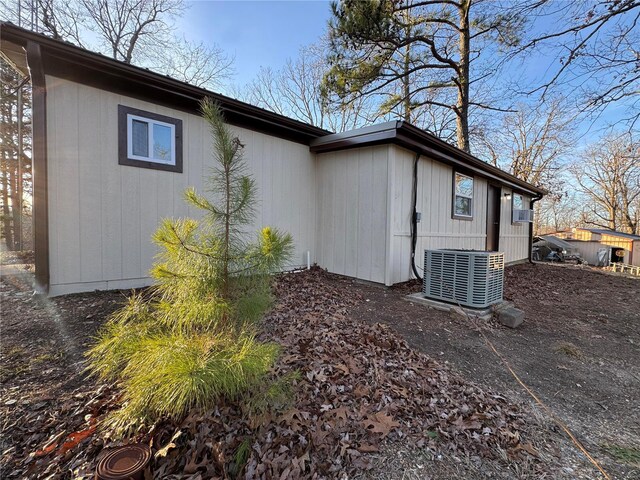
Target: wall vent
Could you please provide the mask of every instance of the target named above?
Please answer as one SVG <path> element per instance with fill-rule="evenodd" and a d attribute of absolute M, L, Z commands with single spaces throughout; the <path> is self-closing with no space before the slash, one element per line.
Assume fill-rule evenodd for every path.
<path fill-rule="evenodd" d="M 529 223 L 533 222 L 534 211 L 529 209 L 519 210 L 513 210 L 513 214 L 512 223 Z"/>
<path fill-rule="evenodd" d="M 443 250 L 425 250 L 423 285 L 423 294 L 428 298 L 453 303 L 459 303 L 464 306 L 475 308 L 485 308 L 493 304 L 501 302 L 503 298 L 504 272 L 504 253 L 466 250 L 441 249 Z"/>

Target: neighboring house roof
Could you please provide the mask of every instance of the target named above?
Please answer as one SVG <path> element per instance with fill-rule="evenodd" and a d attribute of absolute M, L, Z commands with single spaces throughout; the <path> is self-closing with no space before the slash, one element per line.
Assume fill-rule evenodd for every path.
<path fill-rule="evenodd" d="M 594 233 L 602 235 L 607 235 L 630 239 L 633 240 L 640 240 L 640 235 L 637 235 L 621 232 L 605 229 L 585 228 L 579 227 L 578 230 L 588 231 Z"/>
<path fill-rule="evenodd" d="M 327 135 L 316 139 L 311 142 L 311 150 L 320 153 L 379 144 L 392 143 L 420 153 L 443 162 L 500 182 L 527 193 L 541 196 L 545 194 L 545 190 L 528 183 L 448 143 L 409 123 L 402 121 L 392 121 L 336 134 Z"/>
<path fill-rule="evenodd" d="M 540 239 L 548 243 L 564 249 L 570 251 L 577 249 L 575 245 L 565 240 L 552 235 L 540 235 L 534 238 L 534 244 L 536 239 Z"/>
<path fill-rule="evenodd" d="M 26 71 L 26 66 L 14 46 L 27 47 L 27 44 L 37 44 L 40 48 L 43 66 L 46 74 L 153 102 L 190 112 L 199 112 L 199 101 L 207 95 L 219 102 L 229 123 L 259 131 L 308 145 L 316 152 L 324 152 L 353 147 L 390 143 L 399 145 L 446 163 L 498 181 L 520 191 L 539 196 L 545 194 L 544 190 L 521 180 L 512 175 L 469 154 L 406 122 L 390 122 L 337 134 L 199 87 L 194 86 L 146 69 L 125 63 L 62 41 L 18 27 L 8 22 L 0 22 L 0 38 L 3 42 L 2 49 L 11 62 L 22 71 Z"/>

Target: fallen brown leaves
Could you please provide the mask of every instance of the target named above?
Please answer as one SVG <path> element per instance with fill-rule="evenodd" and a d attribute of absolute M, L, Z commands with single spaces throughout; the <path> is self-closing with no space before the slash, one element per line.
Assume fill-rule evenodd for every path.
<path fill-rule="evenodd" d="M 73 392 L 63 399 L 45 399 L 35 404 L 24 404 L 14 409 L 6 419 L 14 422 L 3 424 L 2 478 L 89 478 L 94 474 L 92 462 L 101 450 L 105 441 L 95 434 L 98 419 L 115 403 L 116 396 L 113 391 L 105 387 L 86 386 Z"/>
<path fill-rule="evenodd" d="M 330 478 L 371 468 L 371 455 L 380 450 L 384 442 L 404 441 L 433 451 L 495 459 L 499 452 L 507 452 L 511 458 L 532 457 L 537 452 L 530 443 L 521 440 L 525 420 L 517 408 L 500 395 L 485 391 L 461 378 L 431 359 L 413 350 L 387 327 L 354 322 L 346 316 L 349 307 L 361 301 L 348 289 L 327 281 L 323 271 L 315 269 L 309 272 L 282 275 L 276 282 L 277 305 L 264 321 L 263 338 L 282 344 L 283 352 L 274 371 L 275 378 L 298 371 L 294 386 L 295 398 L 291 406 L 251 415 L 240 403 L 226 402 L 214 411 L 193 414 L 180 423 L 162 422 L 144 436 L 155 451 L 152 467 L 154 478 Z M 57 447 L 51 448 L 52 438 L 44 438 L 30 456 L 17 462 L 26 473 L 48 473 L 56 477 L 88 478 L 104 441 L 99 434 L 82 439 L 62 455 Z M 92 426 L 91 420 L 63 426 L 65 431 L 86 433 Z M 103 394 L 92 401 L 103 410 L 114 401 Z M 88 410 L 80 408 L 75 415 L 82 419 Z M 60 436 L 54 442 L 62 443 L 66 437 Z"/>

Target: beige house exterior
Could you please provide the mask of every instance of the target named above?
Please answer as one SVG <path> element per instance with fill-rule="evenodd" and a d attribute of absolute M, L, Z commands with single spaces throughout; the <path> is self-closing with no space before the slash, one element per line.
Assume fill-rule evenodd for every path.
<path fill-rule="evenodd" d="M 332 272 L 388 285 L 403 282 L 415 278 L 411 268 L 412 169 L 416 153 L 391 143 L 377 146 L 356 148 L 317 154 L 318 196 L 317 263 Z M 474 210 L 472 220 L 452 219 L 453 174 L 456 168 L 422 155 L 418 162 L 417 197 L 416 210 L 421 213 L 421 220 L 417 225 L 416 267 L 422 270 L 420 253 L 427 249 L 456 249 L 487 250 L 487 193 L 490 180 L 479 176 L 474 177 Z M 516 263 L 529 258 L 529 223 L 512 223 L 511 187 L 500 185 L 500 198 L 499 251 L 505 252 L 505 263 Z M 526 209 L 530 206 L 530 196 L 523 195 Z"/>
<path fill-rule="evenodd" d="M 387 285 L 413 279 L 412 262 L 420 269 L 423 249 L 450 248 L 503 251 L 507 264 L 529 259 L 532 223 L 516 219 L 514 208 L 526 213 L 544 192 L 404 122 L 392 122 L 338 134 L 332 133 L 184 83 L 6 24 L 1 24 L 2 56 L 19 70 L 31 76 L 33 88 L 33 149 L 36 276 L 41 288 L 54 295 L 93 290 L 129 288 L 150 285 L 148 273 L 157 250 L 150 239 L 162 218 L 198 215 L 182 200 L 182 192 L 190 185 L 202 190 L 213 162 L 210 135 L 198 112 L 198 101 L 209 95 L 219 102 L 227 120 L 244 147 L 244 154 L 259 189 L 259 204 L 254 228 L 269 224 L 292 234 L 296 249 L 289 268 L 304 267 L 313 262 L 332 272 Z M 173 128 L 172 162 L 142 161 L 132 153 L 132 114 L 124 125 L 119 111 L 130 109 L 151 127 Z"/>
<path fill-rule="evenodd" d="M 207 124 L 199 116 L 47 75 L 48 92 L 47 110 L 48 190 L 51 194 L 48 205 L 50 262 L 50 292 L 55 294 L 86 290 L 127 288 L 149 284 L 148 273 L 157 250 L 150 238 L 164 217 L 195 217 L 200 213 L 189 208 L 181 195 L 189 185 L 203 192 L 208 171 L 214 166 Z M 293 234 L 296 249 L 291 267 L 306 264 L 306 251 L 315 251 L 315 168 L 313 156 L 305 145 L 232 125 L 233 130 L 245 146 L 244 154 L 259 188 L 259 207 L 254 232 L 262 225 L 273 225 Z M 118 165 L 117 114 L 118 104 L 182 120 L 184 168 L 180 173 Z"/>

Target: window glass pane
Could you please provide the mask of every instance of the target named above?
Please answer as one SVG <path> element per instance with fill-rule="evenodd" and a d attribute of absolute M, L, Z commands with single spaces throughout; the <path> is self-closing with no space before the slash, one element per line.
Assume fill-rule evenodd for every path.
<path fill-rule="evenodd" d="M 523 199 L 522 195 L 514 194 L 513 201 L 513 206 L 514 210 L 521 210 L 524 208 L 523 205 Z"/>
<path fill-rule="evenodd" d="M 471 199 L 459 196 L 455 196 L 455 214 L 458 215 L 471 216 Z"/>
<path fill-rule="evenodd" d="M 134 119 L 132 122 L 132 151 L 133 155 L 145 157 L 149 157 L 148 144 L 148 134 L 149 136 L 148 127 L 148 123 Z"/>
<path fill-rule="evenodd" d="M 473 179 L 456 173 L 456 180 L 455 178 L 456 188 L 456 194 L 463 195 L 469 197 L 473 197 Z"/>
<path fill-rule="evenodd" d="M 153 154 L 154 158 L 168 162 L 172 160 L 171 137 L 171 128 L 163 125 L 153 124 Z"/>

